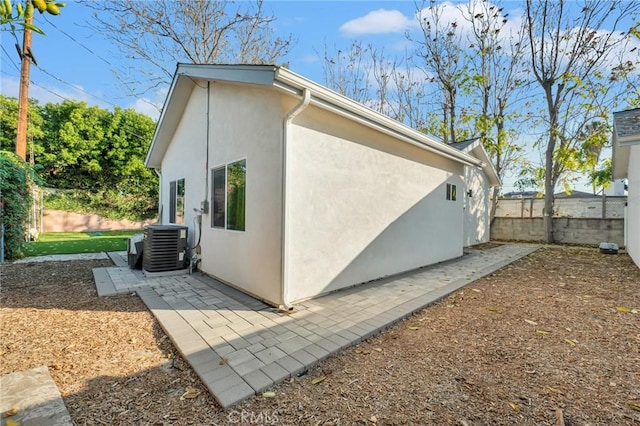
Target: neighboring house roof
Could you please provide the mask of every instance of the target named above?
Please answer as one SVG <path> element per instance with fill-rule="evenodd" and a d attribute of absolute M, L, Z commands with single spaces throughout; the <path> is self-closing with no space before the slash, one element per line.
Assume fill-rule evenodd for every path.
<path fill-rule="evenodd" d="M 598 198 L 599 196 L 592 193 L 581 191 L 572 190 L 569 194 L 565 191 L 556 193 L 554 195 L 555 198 Z"/>
<path fill-rule="evenodd" d="M 484 165 L 481 167 L 489 180 L 490 186 L 501 186 L 501 183 L 497 173 L 490 159 L 479 138 L 476 138 L 450 144 L 453 147 L 463 152 L 471 155 L 482 161 Z"/>
<path fill-rule="evenodd" d="M 629 154 L 630 146 L 640 144 L 640 108 L 623 111 L 613 113 L 614 128 L 613 129 L 613 152 L 612 156 L 613 164 L 613 179 L 620 179 L 628 177 Z"/>
<path fill-rule="evenodd" d="M 599 197 L 599 196 L 588 192 L 580 191 L 571 191 L 571 193 L 568 193 L 565 191 L 553 194 L 555 198 L 590 198 Z M 503 194 L 502 198 L 542 198 L 542 193 L 537 191 L 521 191 L 519 192 L 511 192 Z"/>
<path fill-rule="evenodd" d="M 272 65 L 221 65 L 199 64 L 178 64 L 176 71 L 161 113 L 145 163 L 146 167 L 159 168 L 183 113 L 197 79 L 221 81 L 238 84 L 246 84 L 271 87 L 295 97 L 301 98 L 305 90 L 310 92 L 310 104 L 348 118 L 353 121 L 394 137 L 399 140 L 438 154 L 463 164 L 482 168 L 486 167 L 485 162 L 436 140 L 403 124 L 284 68 Z"/>
<path fill-rule="evenodd" d="M 517 191 L 513 192 L 509 192 L 502 195 L 502 198 L 540 198 L 539 196 L 541 193 L 537 191 Z"/>

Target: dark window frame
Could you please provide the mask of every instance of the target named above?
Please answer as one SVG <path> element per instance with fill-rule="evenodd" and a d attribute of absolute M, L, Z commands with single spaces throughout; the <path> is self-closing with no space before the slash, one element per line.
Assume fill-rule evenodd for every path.
<path fill-rule="evenodd" d="M 169 196 L 170 194 L 169 207 L 169 222 L 173 224 L 184 224 L 185 220 L 185 193 L 186 183 L 185 178 L 182 178 L 170 181 Z"/>
<path fill-rule="evenodd" d="M 211 198 L 212 202 L 211 219 L 211 228 L 239 231 L 246 231 L 246 157 L 211 169 Z"/>

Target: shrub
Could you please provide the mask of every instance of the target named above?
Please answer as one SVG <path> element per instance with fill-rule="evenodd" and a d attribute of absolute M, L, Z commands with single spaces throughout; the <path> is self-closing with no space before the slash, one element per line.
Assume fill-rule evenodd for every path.
<path fill-rule="evenodd" d="M 60 210 L 86 214 L 96 214 L 109 219 L 125 219 L 137 221 L 153 218 L 157 216 L 157 203 L 156 198 L 147 194 L 132 195 L 123 194 L 115 189 L 110 189 L 98 191 L 78 190 L 45 190 L 44 205 L 46 209 Z"/>
<path fill-rule="evenodd" d="M 7 151 L 0 151 L 0 222 L 4 227 L 4 243 L 5 257 L 9 260 L 23 256 L 22 250 L 25 239 L 31 196 L 29 189 L 29 185 L 33 177 L 31 168 L 15 154 Z"/>

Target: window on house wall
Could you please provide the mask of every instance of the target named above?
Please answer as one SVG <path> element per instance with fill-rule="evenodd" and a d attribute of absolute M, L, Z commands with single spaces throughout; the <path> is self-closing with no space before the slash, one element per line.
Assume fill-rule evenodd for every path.
<path fill-rule="evenodd" d="M 212 170 L 212 194 L 213 206 L 211 227 L 242 231 L 245 231 L 246 205 L 246 160 L 241 160 Z"/>
<path fill-rule="evenodd" d="M 212 196 L 211 198 L 213 202 L 212 211 L 212 227 L 218 227 L 225 228 L 225 185 L 226 187 L 225 178 L 225 166 L 212 170 Z"/>
<path fill-rule="evenodd" d="M 446 199 L 452 201 L 456 201 L 457 197 L 457 188 L 455 184 L 451 184 L 447 183 L 446 188 Z"/>
<path fill-rule="evenodd" d="M 241 160 L 227 165 L 227 229 L 245 231 L 245 212 L 246 190 L 246 160 Z"/>
<path fill-rule="evenodd" d="M 170 182 L 170 207 L 169 222 L 176 224 L 184 224 L 185 208 L 185 178 Z"/>

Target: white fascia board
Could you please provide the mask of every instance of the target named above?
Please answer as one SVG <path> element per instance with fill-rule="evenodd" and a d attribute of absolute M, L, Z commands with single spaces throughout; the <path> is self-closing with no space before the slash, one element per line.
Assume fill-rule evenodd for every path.
<path fill-rule="evenodd" d="M 311 91 L 311 104 L 343 116 L 425 150 L 433 152 L 463 164 L 478 167 L 483 167 L 483 162 L 471 156 L 445 144 L 434 140 L 423 134 L 397 121 L 375 111 L 363 105 L 283 68 L 279 68 L 276 73 L 276 87 L 301 97 L 302 89 L 306 88 Z M 285 84 L 277 84 L 278 81 Z"/>
<path fill-rule="evenodd" d="M 467 153 L 474 152 L 479 155 L 473 155 L 477 158 L 483 162 L 481 167 L 485 173 L 489 178 L 490 186 L 498 187 L 502 184 L 499 178 L 495 168 L 490 159 L 479 138 L 474 140 L 475 141 L 468 146 L 462 151 Z"/>
<path fill-rule="evenodd" d="M 188 79 L 180 79 L 178 75 L 179 64 L 173 79 L 154 132 L 153 138 L 145 160 L 145 166 L 151 168 L 160 168 L 162 159 L 180 119 L 181 115 L 177 113 L 179 109 L 183 110 L 185 106 L 192 89 L 194 82 Z"/>
<path fill-rule="evenodd" d="M 612 144 L 612 176 L 614 180 L 628 178 L 628 171 L 630 151 L 630 146 L 624 146 L 620 144 L 616 133 L 614 128 Z"/>

